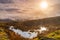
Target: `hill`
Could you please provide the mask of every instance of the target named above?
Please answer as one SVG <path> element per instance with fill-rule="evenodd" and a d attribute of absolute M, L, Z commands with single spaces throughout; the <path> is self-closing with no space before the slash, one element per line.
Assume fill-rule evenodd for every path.
<path fill-rule="evenodd" d="M 40 27 L 41 26 L 47 27 L 53 29 L 53 28 L 56 29 L 56 28 L 60 29 L 60 16 L 56 17 L 54 17 L 42 19 L 34 20 L 30 20 L 19 23 L 16 23 L 18 24 L 16 25 L 21 27 L 16 27 L 21 29 L 24 30 L 25 27 L 25 30 L 33 29 L 37 28 L 36 29 Z M 22 27 L 23 27 L 24 28 L 22 28 Z"/>
<path fill-rule="evenodd" d="M 20 35 L 17 35 L 13 32 L 10 30 L 9 29 L 10 26 L 14 26 L 14 28 L 19 29 L 23 31 L 28 31 L 29 30 L 33 31 L 35 29 L 39 29 L 41 27 L 48 27 L 46 28 L 50 30 L 46 32 L 38 35 L 38 37 L 46 35 L 57 30 L 60 30 L 60 16 L 56 17 L 54 17 L 42 19 L 34 20 L 21 21 L 16 21 L 8 19 L 0 20 L 0 27 L 1 27 L 6 30 L 4 31 L 7 33 L 11 40 L 13 40 L 17 38 L 19 38 L 17 40 L 21 39 L 24 40 L 26 39 L 18 36 Z M 27 38 L 26 40 L 28 40 Z"/>

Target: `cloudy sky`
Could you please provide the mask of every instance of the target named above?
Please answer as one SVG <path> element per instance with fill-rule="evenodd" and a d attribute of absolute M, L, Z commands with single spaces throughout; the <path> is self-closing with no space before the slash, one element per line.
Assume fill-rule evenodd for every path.
<path fill-rule="evenodd" d="M 60 0 L 0 0 L 0 19 L 7 19 L 7 18 L 15 20 L 16 19 L 23 20 L 28 19 L 26 20 L 38 19 L 50 17 L 60 16 Z M 41 10 L 40 5 L 41 1 L 47 1 L 49 5 L 49 7 L 45 10 Z"/>

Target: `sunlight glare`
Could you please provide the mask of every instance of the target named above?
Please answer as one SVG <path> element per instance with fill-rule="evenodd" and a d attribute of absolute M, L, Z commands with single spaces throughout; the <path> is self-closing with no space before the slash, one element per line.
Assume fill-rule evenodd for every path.
<path fill-rule="evenodd" d="M 45 27 L 41 27 L 40 31 L 41 30 L 42 31 L 46 31 L 47 29 Z"/>
<path fill-rule="evenodd" d="M 48 3 L 46 1 L 42 1 L 40 4 L 40 8 L 43 9 L 47 9 L 48 7 Z"/>

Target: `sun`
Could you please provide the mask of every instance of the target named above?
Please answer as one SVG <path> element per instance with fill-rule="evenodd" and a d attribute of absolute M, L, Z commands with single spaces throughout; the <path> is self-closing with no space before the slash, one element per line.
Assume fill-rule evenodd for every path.
<path fill-rule="evenodd" d="M 47 9 L 48 7 L 48 3 L 46 1 L 42 1 L 40 4 L 40 8 L 43 9 Z"/>

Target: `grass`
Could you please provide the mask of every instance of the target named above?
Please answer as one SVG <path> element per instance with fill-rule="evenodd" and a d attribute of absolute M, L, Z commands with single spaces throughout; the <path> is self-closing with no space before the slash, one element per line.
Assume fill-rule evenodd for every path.
<path fill-rule="evenodd" d="M 52 32 L 48 34 L 45 36 L 38 37 L 33 40 L 60 40 L 60 30 L 58 30 L 53 32 Z"/>
<path fill-rule="evenodd" d="M 32 40 L 48 40 L 49 39 L 60 40 L 60 30 L 56 30 L 55 32 L 50 33 L 45 36 L 40 38 L 38 37 Z M 3 28 L 0 28 L 0 40 L 9 40 L 7 33 L 5 32 Z"/>
<path fill-rule="evenodd" d="M 8 37 L 8 36 L 4 30 L 5 29 L 0 28 L 0 40 L 9 40 Z"/>
<path fill-rule="evenodd" d="M 47 35 L 47 37 L 57 39 L 55 40 L 60 40 L 60 30 L 58 30 L 56 31 L 51 33 Z"/>

